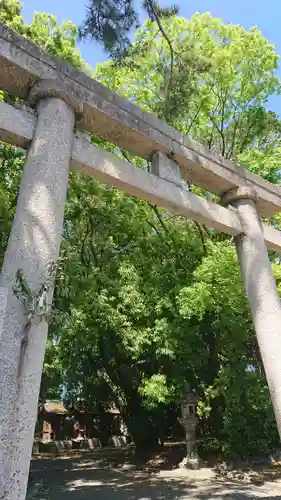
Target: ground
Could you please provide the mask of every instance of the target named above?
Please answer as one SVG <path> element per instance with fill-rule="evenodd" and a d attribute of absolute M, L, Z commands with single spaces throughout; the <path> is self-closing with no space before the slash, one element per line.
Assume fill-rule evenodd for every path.
<path fill-rule="evenodd" d="M 158 500 L 174 499 L 189 500 L 246 500 L 263 498 L 269 500 L 281 500 L 281 485 L 280 474 L 257 476 L 256 485 L 241 481 L 218 477 L 211 468 L 204 468 L 197 471 L 190 471 L 172 468 L 169 463 L 161 461 L 161 455 L 153 461 L 146 462 L 137 460 L 126 450 L 108 451 L 99 450 L 92 452 L 73 454 L 61 457 L 36 459 L 32 461 L 32 477 L 34 481 L 43 480 L 43 486 L 36 498 L 40 500 Z M 272 481 L 266 481 L 268 476 Z"/>

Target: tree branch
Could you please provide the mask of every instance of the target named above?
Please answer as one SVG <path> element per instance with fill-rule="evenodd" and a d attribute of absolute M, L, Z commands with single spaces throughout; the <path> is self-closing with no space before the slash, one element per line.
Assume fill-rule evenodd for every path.
<path fill-rule="evenodd" d="M 196 112 L 193 118 L 190 123 L 186 132 L 186 134 L 190 134 L 189 133 L 194 123 L 200 112 L 202 107 L 205 100 L 206 99 L 203 99 L 198 107 Z"/>
<path fill-rule="evenodd" d="M 166 234 L 168 236 L 172 243 L 178 261 L 182 268 L 187 272 L 188 272 L 187 268 L 185 266 L 182 261 L 178 251 L 176 242 L 173 236 L 168 229 L 156 205 L 151 204 L 153 203 L 147 202 L 150 207 L 154 212 L 159 222 Z"/>
<path fill-rule="evenodd" d="M 205 255 L 206 257 L 207 253 L 207 249 L 205 241 L 204 234 L 201 227 L 199 223 L 195 221 L 193 221 L 199 233 L 202 244 L 204 256 Z"/>
<path fill-rule="evenodd" d="M 95 247 L 94 242 L 94 236 L 95 230 L 94 223 L 94 219 L 91 215 L 89 218 L 89 219 L 91 231 L 90 246 L 92 254 L 93 255 L 96 266 L 100 266 L 99 261 Z"/>
<path fill-rule="evenodd" d="M 170 68 L 169 77 L 167 83 L 165 87 L 165 103 L 164 116 L 167 122 L 168 114 L 169 94 L 172 87 L 173 74 L 174 68 L 174 51 L 172 43 L 167 34 L 163 26 L 160 18 L 155 7 L 153 0 L 147 0 L 147 3 L 162 35 L 166 41 L 169 47 L 170 53 Z"/>
<path fill-rule="evenodd" d="M 83 239 L 82 240 L 81 250 L 80 253 L 81 261 L 87 268 L 89 265 L 89 261 L 87 257 L 86 256 L 85 250 L 86 248 L 86 242 L 90 233 L 91 228 L 89 223 L 87 223 L 87 225 L 85 235 Z"/>
<path fill-rule="evenodd" d="M 164 242 L 164 239 L 160 231 L 158 230 L 157 226 L 152 223 L 152 222 L 147 219 L 146 220 L 147 224 L 151 226 L 162 241 Z"/>
<path fill-rule="evenodd" d="M 126 151 L 122 149 L 121 150 L 120 149 L 121 153 L 126 160 L 130 163 L 132 163 L 128 156 Z"/>
<path fill-rule="evenodd" d="M 220 154 L 223 156 L 224 156 L 225 152 L 225 138 L 223 133 L 219 126 L 218 126 L 214 120 L 214 117 L 210 114 L 209 116 L 212 123 L 219 134 L 221 138 L 222 144 L 222 150 Z"/>

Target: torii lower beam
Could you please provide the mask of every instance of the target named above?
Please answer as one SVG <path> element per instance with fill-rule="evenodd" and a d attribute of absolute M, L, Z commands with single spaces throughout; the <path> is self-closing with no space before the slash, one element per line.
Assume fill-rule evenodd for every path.
<path fill-rule="evenodd" d="M 121 189 L 128 194 L 139 197 L 163 207 L 174 213 L 204 224 L 209 228 L 235 236 L 243 233 L 241 222 L 235 208 L 229 209 L 209 201 L 180 187 L 180 186 L 139 168 L 117 156 L 93 145 L 89 140 L 78 134 L 74 139 L 74 144 L 72 152 L 71 167 L 88 175 L 102 182 L 110 187 L 115 187 Z M 36 125 L 36 118 L 33 110 L 25 106 L 23 109 L 0 102 L 0 139 L 8 143 L 27 149 L 32 139 Z M 281 232 L 263 223 L 264 238 L 268 249 L 281 253 Z"/>

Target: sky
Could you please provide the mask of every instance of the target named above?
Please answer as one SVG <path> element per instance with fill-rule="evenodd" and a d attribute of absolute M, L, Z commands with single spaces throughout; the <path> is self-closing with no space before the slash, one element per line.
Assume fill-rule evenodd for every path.
<path fill-rule="evenodd" d="M 225 23 L 239 24 L 246 28 L 253 26 L 257 26 L 268 40 L 275 45 L 276 51 L 281 55 L 281 0 L 177 0 L 163 1 L 161 0 L 159 5 L 164 6 L 173 3 L 177 4 L 180 8 L 180 15 L 188 19 L 196 12 L 204 13 L 209 12 L 215 17 L 220 17 Z M 49 12 L 57 17 L 58 23 L 69 19 L 79 26 L 82 22 L 86 11 L 87 0 L 47 0 L 23 0 L 23 14 L 26 22 L 30 22 L 32 18 L 34 11 Z M 80 44 L 79 47 L 85 60 L 93 67 L 98 63 L 106 60 L 107 56 L 104 52 L 101 46 L 94 42 L 87 41 Z M 273 110 L 281 114 L 281 97 L 273 97 L 269 103 L 269 107 Z M 278 73 L 281 80 L 281 68 Z"/>

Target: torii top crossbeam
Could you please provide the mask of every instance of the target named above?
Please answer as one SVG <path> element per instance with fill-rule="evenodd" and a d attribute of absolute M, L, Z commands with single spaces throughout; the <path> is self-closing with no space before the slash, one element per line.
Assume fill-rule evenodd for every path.
<path fill-rule="evenodd" d="M 258 198 L 257 205 L 259 215 L 267 217 L 281 210 L 281 188 L 270 183 L 225 159 L 156 118 L 154 115 L 142 110 L 127 100 L 122 98 L 90 77 L 68 64 L 46 54 L 35 44 L 0 23 L 0 87 L 18 97 L 26 98 L 31 87 L 38 79 L 60 79 L 69 88 L 77 114 L 80 118 L 80 126 L 86 130 L 102 137 L 122 148 L 143 158 L 151 159 L 152 155 L 157 151 L 167 154 L 173 152 L 175 159 L 180 167 L 182 177 L 199 186 L 221 196 L 230 189 L 239 186 L 249 185 L 255 189 Z"/>

